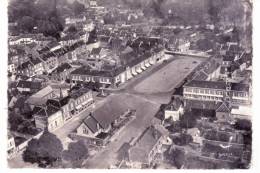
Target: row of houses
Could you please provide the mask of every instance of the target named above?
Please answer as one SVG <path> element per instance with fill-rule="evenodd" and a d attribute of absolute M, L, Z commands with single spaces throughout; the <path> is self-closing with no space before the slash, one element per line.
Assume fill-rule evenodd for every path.
<path fill-rule="evenodd" d="M 48 49 L 45 53 L 41 53 L 41 51 L 39 57 L 30 57 L 29 60 L 21 64 L 17 67 L 17 74 L 19 74 L 30 77 L 43 74 L 44 72 L 49 73 L 50 73 L 54 70 L 60 65 L 64 64 L 64 62 L 77 60 L 76 59 L 77 57 L 77 53 L 79 53 L 83 51 L 84 44 L 84 42 L 78 42 L 70 46 L 58 47 L 53 50 L 53 51 Z"/>
<path fill-rule="evenodd" d="M 75 70 L 71 72 L 70 78 L 73 83 L 75 83 L 78 81 L 85 81 L 90 82 L 88 81 L 98 82 L 102 84 L 106 84 L 114 86 L 124 83 L 134 77 L 141 73 L 156 63 L 164 60 L 164 49 L 162 48 L 158 48 L 154 49 L 153 53 L 147 52 L 143 54 L 137 54 L 132 52 L 125 54 L 121 55 L 120 59 L 122 63 L 124 64 L 120 66 L 112 69 L 113 70 L 95 70 L 85 67 L 84 66 Z"/>
<path fill-rule="evenodd" d="M 223 100 L 228 99 L 232 104 L 237 105 L 243 104 L 246 105 L 251 104 L 251 93 L 249 89 L 249 85 L 248 84 L 236 83 L 229 83 L 222 81 L 206 81 L 192 80 L 184 85 L 183 88 L 183 96 L 185 100 L 190 100 L 207 101 L 222 102 Z"/>
<path fill-rule="evenodd" d="M 53 131 L 58 128 L 64 125 L 65 122 L 67 121 L 75 115 L 79 113 L 94 103 L 93 95 L 91 90 L 85 89 L 87 88 L 77 87 L 79 88 L 72 89 L 68 95 L 69 96 L 47 99 L 47 100 L 45 104 L 40 106 L 35 106 L 33 110 L 34 114 L 33 115 L 35 122 L 36 128 L 43 129 L 47 128 L 49 131 Z"/>

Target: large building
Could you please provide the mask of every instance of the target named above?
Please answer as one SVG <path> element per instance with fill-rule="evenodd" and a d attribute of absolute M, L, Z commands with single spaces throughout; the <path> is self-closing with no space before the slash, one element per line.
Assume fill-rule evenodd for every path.
<path fill-rule="evenodd" d="M 230 102 L 235 105 L 246 104 L 251 104 L 250 98 L 249 85 L 245 84 L 237 83 L 228 83 L 224 82 L 208 81 L 204 81 L 192 80 L 184 85 L 183 96 L 185 100 L 189 100 L 208 101 L 221 102 L 226 99 L 229 99 Z"/>
<path fill-rule="evenodd" d="M 73 83 L 75 83 L 79 81 L 94 82 L 98 82 L 102 84 L 105 84 L 113 86 L 117 86 L 122 83 L 124 83 L 128 80 L 141 73 L 151 66 L 158 62 L 163 60 L 164 58 L 164 50 L 161 48 L 155 48 L 152 53 L 148 52 L 140 55 L 133 52 L 128 53 L 120 56 L 120 59 L 121 65 L 117 67 L 109 69 L 96 70 L 85 67 L 84 66 L 73 71 L 70 76 Z"/>

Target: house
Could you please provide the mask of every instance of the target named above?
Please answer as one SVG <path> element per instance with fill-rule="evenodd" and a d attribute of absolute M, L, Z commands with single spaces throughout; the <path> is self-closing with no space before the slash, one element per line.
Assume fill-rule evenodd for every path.
<path fill-rule="evenodd" d="M 139 138 L 134 146 L 129 149 L 129 165 L 133 168 L 139 168 L 139 169 L 143 167 L 148 166 L 148 167 L 152 165 L 154 158 L 155 160 L 155 155 L 161 150 L 162 142 L 164 138 L 164 137 L 160 131 L 155 128 L 156 127 L 150 126 L 152 127 L 148 127 Z"/>
<path fill-rule="evenodd" d="M 59 44 L 62 46 L 70 46 L 74 44 L 79 41 L 79 37 L 80 39 L 79 35 L 75 34 L 68 34 L 66 35 L 60 39 Z"/>
<path fill-rule="evenodd" d="M 42 89 L 28 98 L 26 102 L 32 107 L 30 108 L 34 108 L 36 106 L 40 106 L 45 104 L 47 100 L 52 98 L 59 97 L 59 94 L 55 93 L 55 91 L 52 87 L 48 85 L 48 86 Z"/>
<path fill-rule="evenodd" d="M 45 46 L 52 52 L 56 50 L 61 48 L 61 44 L 56 41 L 53 41 L 49 43 Z"/>
<path fill-rule="evenodd" d="M 90 7 L 96 7 L 97 5 L 97 1 L 95 0 L 91 0 L 89 1 Z"/>
<path fill-rule="evenodd" d="M 65 18 L 65 24 L 68 25 L 79 23 L 84 22 L 87 20 L 85 16 L 78 16 L 76 17 L 69 17 Z"/>
<path fill-rule="evenodd" d="M 230 55 L 224 55 L 223 57 L 222 66 L 226 67 L 230 67 L 233 62 L 234 62 L 235 58 L 234 56 Z"/>
<path fill-rule="evenodd" d="M 129 113 L 129 110 L 125 108 L 125 105 L 121 105 L 121 103 L 109 102 L 111 103 L 106 103 L 101 107 L 96 110 L 87 117 L 76 130 L 78 135 L 89 137 L 91 138 L 98 137 L 102 136 L 102 134 L 106 134 L 112 129 L 114 125 L 118 123 L 119 119 Z"/>
<path fill-rule="evenodd" d="M 41 130 L 47 129 L 51 132 L 62 126 L 63 126 L 64 122 L 63 116 L 62 115 L 62 111 L 58 108 L 54 106 L 50 105 L 46 106 L 40 107 L 37 107 L 37 112 L 35 112 L 33 116 L 35 121 L 36 128 L 43 129 Z"/>
<path fill-rule="evenodd" d="M 175 100 L 165 108 L 164 115 L 164 119 L 168 119 L 170 118 L 174 121 L 180 120 L 179 119 L 180 115 L 183 114 L 183 109 L 181 100 L 179 98 L 175 98 L 177 99 L 173 99 Z"/>
<path fill-rule="evenodd" d="M 66 81 L 64 80 L 69 79 L 69 77 L 70 73 L 74 70 L 73 69 L 71 65 L 67 63 L 64 63 L 62 64 L 52 71 L 49 75 L 51 80 L 58 81 Z"/>
<path fill-rule="evenodd" d="M 26 44 L 30 44 L 35 41 L 32 37 L 25 35 L 21 35 L 23 36 L 18 36 L 17 38 L 11 39 L 9 41 L 9 45 L 17 45 Z"/>
<path fill-rule="evenodd" d="M 40 58 L 29 58 L 29 60 L 25 62 L 20 65 L 18 65 L 17 69 L 17 73 L 25 76 L 31 77 L 37 75 L 43 74 L 44 70 L 44 66 Z"/>
<path fill-rule="evenodd" d="M 253 119 L 251 118 L 253 114 L 252 109 L 252 107 L 250 106 L 240 106 L 236 107 L 233 107 L 231 111 L 231 116 L 235 118 L 241 119 L 245 119 L 249 120 Z"/>
<path fill-rule="evenodd" d="M 14 74 L 16 71 L 16 65 L 13 63 L 9 61 L 8 64 L 8 72 L 12 74 Z"/>
<path fill-rule="evenodd" d="M 88 116 L 88 117 L 84 119 L 80 126 L 76 129 L 78 135 L 92 137 L 94 138 L 95 137 L 100 133 L 102 132 L 101 128 L 100 128 L 99 124 L 95 118 L 91 115 Z"/>
<path fill-rule="evenodd" d="M 8 133 L 7 137 L 8 135 L 7 146 L 7 154 L 8 158 L 12 157 L 13 153 L 14 155 L 16 151 L 16 147 L 14 137 L 9 131 Z"/>
<path fill-rule="evenodd" d="M 230 118 L 231 112 L 231 108 L 229 103 L 224 101 L 223 101 L 221 105 L 216 109 L 216 118 L 219 120 L 217 121 L 227 122 L 225 121 L 230 120 L 231 116 Z"/>
<path fill-rule="evenodd" d="M 107 51 L 103 48 L 99 47 L 100 48 L 93 48 L 90 54 L 91 59 L 92 58 L 96 58 L 99 59 L 100 57 L 100 59 L 105 57 L 107 55 Z"/>
<path fill-rule="evenodd" d="M 210 81 L 208 80 L 218 79 L 220 76 L 221 64 L 219 59 L 214 58 L 210 58 L 206 63 L 205 61 L 203 68 L 198 71 L 194 74 L 192 80 L 205 80 Z"/>
<path fill-rule="evenodd" d="M 41 61 L 43 62 L 44 70 L 45 72 L 50 73 L 56 68 L 58 67 L 59 63 L 58 59 L 56 55 L 50 52 L 51 53 L 43 54 L 41 57 Z"/>
<path fill-rule="evenodd" d="M 208 101 L 221 102 L 224 98 L 228 98 L 230 99 L 232 104 L 251 104 L 250 97 L 249 89 L 249 85 L 240 83 L 229 83 L 217 81 L 204 81 L 192 80 L 184 85 L 183 88 L 184 88 L 183 92 L 184 100 L 195 100 Z"/>
<path fill-rule="evenodd" d="M 65 121 L 69 120 L 75 113 L 75 101 L 69 96 L 65 96 L 67 97 L 62 97 L 49 99 L 46 103 L 46 105 L 52 106 L 56 107 L 60 109 L 62 113 L 63 119 Z"/>
<path fill-rule="evenodd" d="M 177 46 L 178 44 L 178 46 L 177 50 L 181 52 L 185 52 L 189 50 L 190 46 L 190 41 L 185 39 L 178 39 Z"/>
<path fill-rule="evenodd" d="M 17 85 L 16 86 L 18 90 L 18 91 L 23 92 L 36 92 L 40 90 L 42 86 L 40 82 L 29 81 L 21 80 L 17 83 Z"/>
<path fill-rule="evenodd" d="M 93 95 L 92 91 L 86 88 L 82 87 L 76 87 L 71 89 L 69 93 L 70 98 L 73 100 L 74 107 L 75 109 L 75 113 L 76 113 L 80 112 L 88 107 L 94 103 Z"/>

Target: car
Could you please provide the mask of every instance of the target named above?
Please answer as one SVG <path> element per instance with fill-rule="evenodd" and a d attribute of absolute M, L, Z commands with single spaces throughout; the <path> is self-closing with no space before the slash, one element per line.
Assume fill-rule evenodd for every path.
<path fill-rule="evenodd" d="M 195 64 L 198 62 L 196 61 L 191 62 L 194 64 Z"/>

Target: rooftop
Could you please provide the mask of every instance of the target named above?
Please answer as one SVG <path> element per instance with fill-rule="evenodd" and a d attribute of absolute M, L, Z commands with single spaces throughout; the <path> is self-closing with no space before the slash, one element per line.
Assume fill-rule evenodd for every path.
<path fill-rule="evenodd" d="M 147 163 L 148 163 L 148 156 L 151 151 L 155 145 L 162 136 L 162 134 L 156 129 L 152 126 L 148 128 L 147 128 L 141 136 L 134 147 L 130 148 L 129 153 L 129 157 L 130 161 L 136 162 Z"/>
<path fill-rule="evenodd" d="M 112 101 L 110 102 L 108 104 L 108 102 L 104 104 L 104 105 L 93 112 L 93 116 L 97 121 L 103 129 L 104 129 L 108 128 L 110 124 L 122 115 L 127 111 L 127 109 L 124 104 L 118 101 Z"/>
<path fill-rule="evenodd" d="M 96 133 L 98 130 L 97 125 L 98 123 L 96 119 L 91 115 L 87 116 L 83 121 L 83 123 L 93 132 L 91 133 Z"/>
<path fill-rule="evenodd" d="M 51 105 L 43 107 L 40 109 L 39 109 L 37 113 L 35 113 L 36 115 L 45 117 L 49 117 L 59 111 L 60 109 Z"/>
<path fill-rule="evenodd" d="M 53 73 L 61 73 L 67 70 L 72 68 L 72 66 L 71 65 L 67 63 L 63 63 L 63 64 L 59 66 L 54 70 L 53 69 Z"/>

